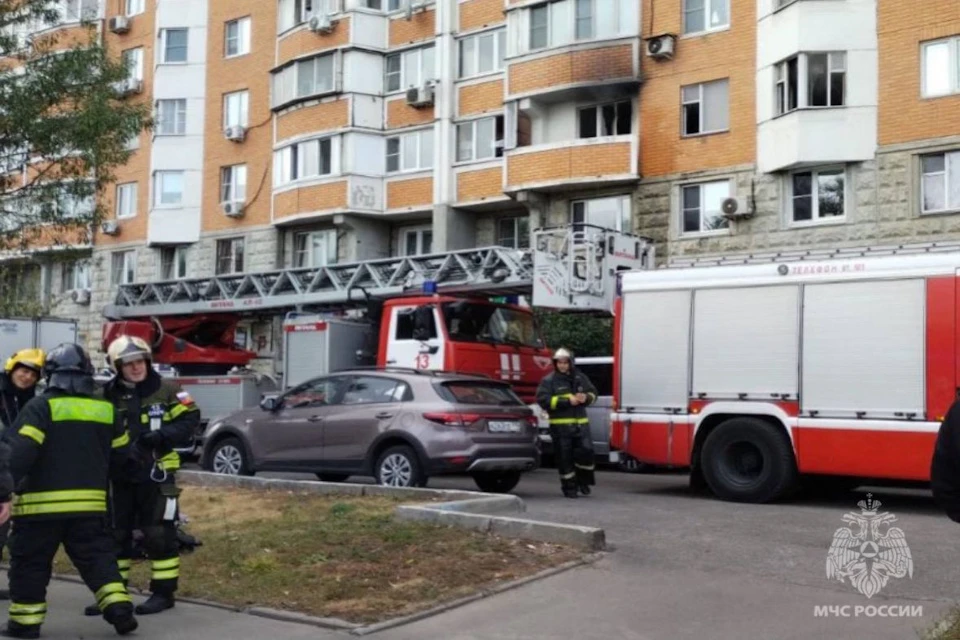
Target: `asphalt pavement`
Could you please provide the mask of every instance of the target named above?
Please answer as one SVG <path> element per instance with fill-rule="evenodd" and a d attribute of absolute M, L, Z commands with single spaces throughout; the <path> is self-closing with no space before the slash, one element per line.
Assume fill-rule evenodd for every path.
<path fill-rule="evenodd" d="M 689 491 L 685 476 L 600 472 L 593 497 L 570 500 L 561 497 L 555 469 L 542 469 L 526 477 L 514 492 L 525 500 L 530 518 L 605 527 L 611 551 L 599 563 L 558 575 L 433 617 L 373 635 L 390 640 L 469 639 L 605 638 L 718 640 L 752 638 L 780 640 L 820 637 L 878 640 L 916 638 L 916 629 L 928 626 L 958 596 L 957 559 L 960 555 L 960 528 L 938 512 L 927 491 L 873 489 L 873 497 L 883 502 L 881 509 L 896 515 L 913 558 L 913 577 L 893 578 L 871 599 L 825 575 L 826 559 L 834 533 L 846 512 L 859 512 L 857 501 L 865 497 L 866 489 L 775 505 L 734 505 Z M 180 603 L 173 613 L 144 618 L 137 636 L 162 639 L 347 638 L 347 634 Z M 51 590 L 49 620 L 44 637 L 69 638 L 114 637 L 110 626 L 78 615 L 90 596 L 78 585 L 57 583 Z M 431 479 L 431 488 L 474 489 L 469 478 Z"/>

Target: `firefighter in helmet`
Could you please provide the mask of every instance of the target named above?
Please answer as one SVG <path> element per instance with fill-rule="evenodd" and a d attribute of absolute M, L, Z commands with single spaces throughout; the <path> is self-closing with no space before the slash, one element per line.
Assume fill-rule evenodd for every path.
<path fill-rule="evenodd" d="M 132 477 L 113 483 L 112 507 L 119 569 L 124 580 L 128 580 L 133 554 L 133 530 L 140 530 L 144 536 L 144 550 L 151 563 L 150 597 L 135 608 L 138 615 L 154 614 L 172 608 L 178 584 L 180 562 L 177 526 L 180 490 L 175 484 L 175 473 L 180 467 L 179 454 L 173 449 L 191 446 L 200 422 L 200 412 L 190 395 L 170 380 L 165 380 L 153 369 L 151 348 L 139 337 L 121 336 L 108 345 L 107 362 L 116 375 L 103 388 L 104 397 L 114 405 L 129 430 L 133 454 L 137 459 L 138 472 Z M 94 604 L 86 608 L 87 616 L 99 613 Z"/>
<path fill-rule="evenodd" d="M 6 361 L 4 371 L 0 376 L 0 424 L 5 430 L 13 424 L 23 407 L 35 396 L 37 383 L 40 378 L 45 359 L 44 350 L 31 348 L 18 351 Z M 9 536 L 10 522 L 0 525 L 0 556 Z M 0 600 L 9 599 L 9 590 L 0 589 Z"/>
<path fill-rule="evenodd" d="M 106 525 L 108 484 L 112 474 L 125 470 L 129 453 L 129 435 L 111 403 L 97 397 L 91 360 L 79 345 L 66 343 L 53 348 L 46 359 L 43 371 L 47 384 L 44 393 L 27 403 L 3 439 L 10 444 L 10 467 L 17 495 L 12 510 L 14 523 L 10 543 L 10 602 L 7 626 L 1 635 L 17 638 L 38 638 L 47 611 L 46 594 L 55 554 L 62 544 L 86 584 L 96 594 L 97 612 L 123 636 L 137 629 L 132 600 L 123 582 L 115 560 L 112 535 Z"/>
<path fill-rule="evenodd" d="M 594 403 L 597 396 L 596 388 L 586 376 L 575 368 L 570 350 L 559 348 L 553 356 L 554 371 L 543 378 L 537 390 L 536 401 L 549 415 L 549 423 L 563 494 L 569 498 L 578 498 L 578 492 L 589 496 L 590 486 L 595 484 L 595 458 L 586 407 Z"/>

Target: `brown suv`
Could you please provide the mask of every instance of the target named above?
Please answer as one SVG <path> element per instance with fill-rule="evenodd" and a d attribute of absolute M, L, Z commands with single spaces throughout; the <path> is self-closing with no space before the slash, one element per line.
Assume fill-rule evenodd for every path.
<path fill-rule="evenodd" d="M 353 475 L 373 476 L 382 485 L 424 487 L 430 475 L 470 474 L 482 491 L 507 492 L 515 487 L 523 473 L 539 466 L 536 417 L 507 384 L 482 377 L 409 369 L 383 368 L 345 370 L 310 380 L 277 396 L 264 399 L 259 408 L 245 409 L 213 422 L 206 431 L 201 463 L 205 469 L 219 473 L 249 475 L 259 471 L 310 472 L 325 481 L 340 482 Z"/>

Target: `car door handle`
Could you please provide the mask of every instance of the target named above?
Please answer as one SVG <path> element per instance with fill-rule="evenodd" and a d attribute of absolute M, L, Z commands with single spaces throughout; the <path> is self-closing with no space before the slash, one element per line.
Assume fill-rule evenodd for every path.
<path fill-rule="evenodd" d="M 387 359 L 386 364 L 396 364 L 397 361 L 394 359 L 392 360 L 388 360 Z"/>
<path fill-rule="evenodd" d="M 374 416 L 378 419 L 386 419 L 391 418 L 395 415 L 394 414 L 390 412 L 381 412 L 377 414 Z"/>
<path fill-rule="evenodd" d="M 307 420 L 310 422 L 319 422 L 323 421 L 324 417 L 317 415 L 313 415 L 315 416 L 310 416 Z"/>

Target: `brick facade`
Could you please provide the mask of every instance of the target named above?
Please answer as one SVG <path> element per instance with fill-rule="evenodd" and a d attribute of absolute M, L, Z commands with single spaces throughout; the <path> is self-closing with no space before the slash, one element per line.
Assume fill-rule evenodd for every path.
<path fill-rule="evenodd" d="M 600 82 L 618 79 L 627 79 L 634 76 L 633 59 L 633 47 L 629 45 L 617 45 L 609 47 L 601 47 L 572 51 L 511 64 L 508 70 L 508 90 L 511 95 L 518 95 L 570 84 L 589 82 Z"/>

